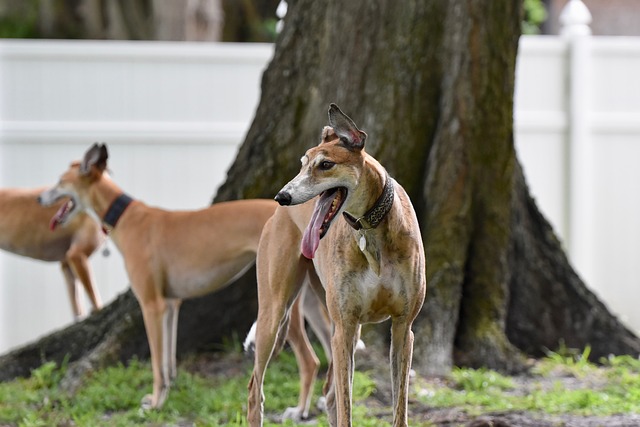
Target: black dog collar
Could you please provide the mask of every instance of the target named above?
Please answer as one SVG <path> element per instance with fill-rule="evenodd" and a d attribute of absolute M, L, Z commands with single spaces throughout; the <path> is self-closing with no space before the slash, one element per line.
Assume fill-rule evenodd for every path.
<path fill-rule="evenodd" d="M 348 224 L 356 230 L 376 228 L 385 217 L 391 209 L 394 201 L 394 180 L 386 173 L 386 181 L 382 193 L 371 208 L 361 217 L 357 218 L 345 211 L 343 215 Z"/>
<path fill-rule="evenodd" d="M 103 218 L 103 222 L 113 228 L 116 224 L 120 218 L 123 213 L 133 200 L 131 197 L 123 193 L 114 200 L 109 208 Z"/>

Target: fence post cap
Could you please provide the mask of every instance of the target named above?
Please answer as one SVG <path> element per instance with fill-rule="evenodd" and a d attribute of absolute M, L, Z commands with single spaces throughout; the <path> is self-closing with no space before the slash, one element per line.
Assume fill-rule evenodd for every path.
<path fill-rule="evenodd" d="M 276 32 L 279 33 L 281 32 L 284 25 L 284 17 L 286 16 L 288 8 L 288 4 L 287 4 L 286 0 L 281 0 L 278 5 L 276 11 L 276 15 L 279 19 L 276 24 Z"/>
<path fill-rule="evenodd" d="M 559 17 L 561 28 L 560 34 L 567 37 L 589 35 L 591 34 L 591 29 L 589 25 L 592 21 L 592 15 L 582 0 L 570 0 L 563 9 Z"/>

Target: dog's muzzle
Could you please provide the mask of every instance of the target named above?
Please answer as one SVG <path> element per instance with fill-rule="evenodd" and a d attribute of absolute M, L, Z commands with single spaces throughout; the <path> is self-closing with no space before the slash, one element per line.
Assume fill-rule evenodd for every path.
<path fill-rule="evenodd" d="M 284 206 L 288 206 L 291 204 L 292 200 L 291 194 L 287 192 L 281 191 L 273 198 L 281 205 Z"/>

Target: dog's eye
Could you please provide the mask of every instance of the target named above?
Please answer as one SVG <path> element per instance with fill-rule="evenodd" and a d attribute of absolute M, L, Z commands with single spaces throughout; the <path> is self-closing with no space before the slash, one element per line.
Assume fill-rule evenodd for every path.
<path fill-rule="evenodd" d="M 335 164 L 334 162 L 328 161 L 323 161 L 319 164 L 319 168 L 322 170 L 328 170 L 332 168 Z"/>

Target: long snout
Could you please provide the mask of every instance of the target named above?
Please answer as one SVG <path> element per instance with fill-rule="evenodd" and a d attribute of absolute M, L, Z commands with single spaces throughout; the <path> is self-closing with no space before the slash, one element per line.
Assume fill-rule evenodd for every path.
<path fill-rule="evenodd" d="M 277 194 L 274 199 L 282 206 L 291 206 L 304 203 L 310 200 L 322 192 L 332 187 L 332 183 L 323 183 L 320 185 L 309 185 L 309 180 L 304 176 L 299 175 L 284 186 Z"/>
<path fill-rule="evenodd" d="M 37 200 L 40 205 L 45 206 L 50 206 L 63 196 L 57 192 L 55 187 L 43 191 L 37 196 Z"/>
<path fill-rule="evenodd" d="M 290 193 L 286 191 L 282 191 L 278 192 L 274 199 L 282 206 L 287 206 L 291 205 L 292 199 L 292 197 Z"/>
<path fill-rule="evenodd" d="M 47 195 L 47 191 L 43 191 L 45 192 L 39 194 L 37 197 L 37 202 L 42 206 L 48 206 L 51 204 L 50 197 L 46 197 Z"/>

